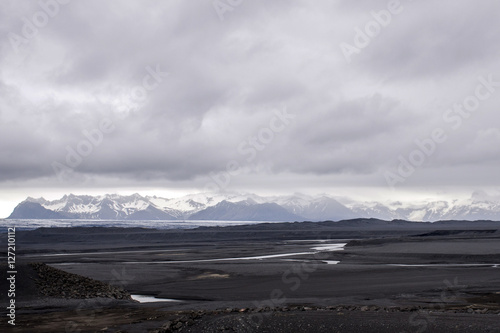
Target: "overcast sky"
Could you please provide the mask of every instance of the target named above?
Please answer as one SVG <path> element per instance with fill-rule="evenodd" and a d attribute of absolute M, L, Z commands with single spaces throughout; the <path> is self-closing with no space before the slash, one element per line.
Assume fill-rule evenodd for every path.
<path fill-rule="evenodd" d="M 217 189 L 266 193 L 312 192 L 365 197 L 374 199 L 419 196 L 463 196 L 475 189 L 499 189 L 500 135 L 500 38 L 498 18 L 499 1 L 409 1 L 302 1 L 298 0 L 108 1 L 15 1 L 1 0 L 0 9 L 0 216 L 9 214 L 15 204 L 27 196 L 57 197 L 65 193 L 138 193 L 171 195 Z"/>

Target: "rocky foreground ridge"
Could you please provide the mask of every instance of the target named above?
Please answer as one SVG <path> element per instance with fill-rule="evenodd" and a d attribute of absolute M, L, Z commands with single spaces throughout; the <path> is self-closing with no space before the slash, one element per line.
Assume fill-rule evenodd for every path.
<path fill-rule="evenodd" d="M 106 283 L 89 278 L 63 271 L 49 266 L 43 263 L 30 263 L 31 267 L 38 273 L 38 278 L 35 282 L 38 287 L 39 292 L 44 296 L 51 297 L 56 297 L 80 299 L 99 297 L 132 300 L 131 295 L 122 288 L 110 285 Z"/>

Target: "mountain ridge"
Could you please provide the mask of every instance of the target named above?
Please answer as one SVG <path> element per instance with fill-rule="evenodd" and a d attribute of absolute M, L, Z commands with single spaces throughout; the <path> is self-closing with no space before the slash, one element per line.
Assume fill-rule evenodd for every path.
<path fill-rule="evenodd" d="M 386 220 L 432 221 L 447 220 L 500 220 L 500 197 L 489 195 L 483 192 L 474 192 L 469 200 L 460 201 L 435 201 L 405 205 L 399 202 L 389 205 L 378 202 L 355 202 L 351 200 L 341 200 L 327 195 L 311 196 L 296 193 L 288 196 L 263 197 L 253 194 L 227 193 L 206 193 L 192 194 L 177 198 L 165 198 L 154 196 L 143 196 L 139 194 L 126 195 L 110 194 L 96 196 L 68 194 L 59 199 L 50 201 L 43 198 L 28 198 L 17 205 L 8 219 L 80 219 L 103 220 L 217 220 L 240 221 L 321 221 L 330 220 L 335 221 L 359 218 L 376 218 Z"/>

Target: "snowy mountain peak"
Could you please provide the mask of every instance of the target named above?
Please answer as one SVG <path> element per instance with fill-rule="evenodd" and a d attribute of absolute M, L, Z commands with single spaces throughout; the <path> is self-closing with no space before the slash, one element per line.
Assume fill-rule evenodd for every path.
<path fill-rule="evenodd" d="M 46 202 L 46 201 L 43 197 L 37 198 L 27 197 L 25 201 L 30 202 L 42 204 Z"/>
<path fill-rule="evenodd" d="M 460 220 L 500 220 L 500 196 L 477 191 L 467 200 L 416 202 L 409 204 L 398 202 L 383 204 L 379 202 L 358 202 L 345 198 L 340 202 L 334 198 L 326 195 L 312 196 L 296 193 L 292 195 L 265 197 L 254 194 L 228 193 L 204 193 L 192 194 L 177 198 L 163 198 L 155 196 L 142 196 L 137 193 L 125 196 L 110 194 L 100 196 L 76 195 L 72 194 L 64 195 L 61 199 L 48 201 L 43 198 L 36 199 L 29 197 L 15 208 L 15 218 L 23 218 L 23 204 L 26 208 L 26 216 L 33 216 L 38 212 L 47 218 L 57 216 L 64 218 L 87 219 L 212 219 L 259 219 L 272 221 L 277 220 L 306 220 L 310 221 L 339 220 L 358 218 L 375 218 L 387 220 L 397 219 L 415 221 Z"/>

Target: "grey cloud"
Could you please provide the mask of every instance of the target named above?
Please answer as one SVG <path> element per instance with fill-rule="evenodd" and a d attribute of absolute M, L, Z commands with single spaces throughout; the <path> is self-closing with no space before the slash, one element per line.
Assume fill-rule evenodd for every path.
<path fill-rule="evenodd" d="M 379 75 L 387 76 L 399 80 L 418 79 L 424 77 L 432 77 L 439 78 L 445 75 L 452 75 L 458 71 L 466 69 L 472 66 L 480 67 L 484 64 L 495 61 L 500 50 L 500 38 L 496 31 L 497 13 L 500 9 L 500 4 L 491 2 L 481 2 L 472 6 L 463 2 L 451 1 L 408 3 L 401 1 L 404 9 L 402 13 L 393 17 L 391 24 L 382 29 L 379 35 L 373 38 L 371 42 L 354 62 L 362 66 L 364 70 L 374 71 Z"/>
<path fill-rule="evenodd" d="M 64 163 L 68 147 L 74 149 L 86 138 L 82 131 L 95 129 L 103 119 L 110 118 L 115 127 L 74 169 L 76 179 L 82 175 L 97 179 L 118 178 L 133 182 L 193 181 L 199 183 L 211 173 L 224 171 L 229 160 L 237 160 L 244 167 L 263 166 L 262 187 L 271 176 L 287 172 L 293 174 L 301 185 L 311 174 L 358 185 L 360 176 L 375 184 L 382 178 L 379 172 L 395 165 L 399 154 L 405 155 L 415 148 L 414 139 L 426 137 L 436 127 L 446 125 L 435 111 L 445 101 L 459 101 L 464 98 L 446 83 L 462 76 L 475 78 L 477 73 L 490 73 L 496 66 L 499 41 L 494 29 L 498 5 L 492 2 L 477 4 L 462 1 L 435 3 L 429 1 L 405 3 L 405 10 L 347 65 L 339 49 L 341 39 L 354 36 L 353 28 L 372 10 L 385 8 L 387 1 L 337 2 L 275 1 L 271 2 L 245 1 L 220 21 L 211 2 L 195 3 L 184 1 L 74 1 L 67 5 L 16 56 L 5 38 L 0 48 L 0 153 L 0 176 L 2 181 L 47 178 L 47 184 L 58 184 L 52 166 L 53 161 Z M 497 150 L 487 145 L 498 139 L 494 131 L 486 132 L 497 119 L 495 112 L 473 118 L 459 131 L 450 133 L 450 138 L 409 183 L 445 178 L 460 183 L 464 177 L 460 170 L 472 171 L 472 165 L 494 166 Z M 237 147 L 267 127 L 276 110 L 284 107 L 297 118 L 249 162 Z M 21 31 L 21 17 L 40 9 L 37 4 L 2 6 L 0 30 L 4 38 L 9 31 Z M 148 66 L 170 73 L 157 87 L 147 92 L 147 100 L 136 105 L 130 100 L 132 89 L 142 85 Z M 494 98 L 486 102 L 488 109 L 496 109 L 500 102 Z M 437 87 L 432 96 L 428 96 L 428 85 Z M 477 184 L 491 181 L 476 175 Z"/>

